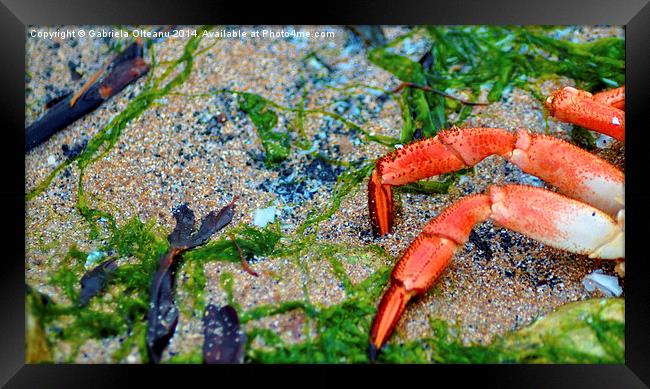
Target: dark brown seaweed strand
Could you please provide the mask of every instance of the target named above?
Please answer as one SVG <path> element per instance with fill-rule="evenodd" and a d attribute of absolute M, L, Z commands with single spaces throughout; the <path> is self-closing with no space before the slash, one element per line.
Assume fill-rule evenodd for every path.
<path fill-rule="evenodd" d="M 164 273 L 171 269 L 171 268 L 174 263 L 175 259 L 183 250 L 176 248 L 170 248 L 166 254 L 162 256 L 159 262 L 159 267 L 157 273 L 163 274 Z M 160 288 L 161 278 L 154 276 L 154 281 L 153 279 L 151 291 L 153 297 L 155 291 L 156 291 Z"/>
<path fill-rule="evenodd" d="M 446 93 L 437 89 L 432 88 L 428 86 L 418 85 L 414 83 L 410 82 L 403 82 L 395 88 L 391 93 L 398 93 L 403 89 L 407 87 L 414 88 L 438 94 L 445 97 L 458 101 L 463 104 L 467 105 L 478 106 L 484 106 L 488 105 L 487 103 L 475 102 L 470 102 Z"/>
<path fill-rule="evenodd" d="M 147 73 L 149 69 L 143 58 L 143 42 L 139 40 L 132 44 L 99 72 L 103 73 L 105 67 L 110 72 L 100 81 L 86 83 L 82 89 L 82 95 L 71 95 L 60 101 L 50 109 L 40 118 L 26 129 L 25 140 L 25 153 L 33 148 L 44 142 L 57 132 L 71 124 L 83 116 L 99 107 L 105 100 L 121 91 L 128 85 Z M 93 78 L 99 78 L 96 74 Z"/>
<path fill-rule="evenodd" d="M 101 76 L 106 70 L 109 66 L 114 60 L 107 63 L 89 78 L 89 79 L 72 97 L 69 102 L 69 106 L 72 107 L 76 104 L 77 100 L 94 84 L 99 80 Z"/>
<path fill-rule="evenodd" d="M 260 275 L 259 274 L 253 270 L 245 257 L 241 248 L 237 242 L 236 238 L 233 233 L 229 233 L 229 236 L 231 240 L 234 244 L 239 254 L 241 264 L 243 269 L 250 274 L 256 277 Z"/>
<path fill-rule="evenodd" d="M 174 302 L 174 273 L 172 269 L 173 260 L 177 253 L 177 249 L 171 249 L 168 253 L 161 258 L 159 269 L 155 274 L 152 284 L 151 295 L 151 304 L 147 320 L 146 345 L 150 362 L 159 363 L 163 352 L 174 333 L 178 321 L 179 311 Z"/>
<path fill-rule="evenodd" d="M 189 208 L 187 204 L 182 204 L 182 205 L 173 210 L 173 215 L 176 220 L 176 227 L 168 237 L 168 240 L 171 246 L 177 248 L 181 248 L 187 246 L 194 229 L 195 221 L 195 216 L 193 211 Z"/>
<path fill-rule="evenodd" d="M 146 339 L 147 352 L 151 362 L 156 363 L 160 362 L 162 355 L 175 331 L 179 313 L 174 300 L 174 269 L 178 256 L 190 249 L 203 244 L 215 233 L 229 224 L 234 215 L 234 206 L 238 196 L 235 196 L 231 202 L 217 213 L 211 212 L 203 219 L 198 231 L 192 233 L 195 226 L 195 218 L 194 213 L 186 203 L 173 210 L 176 221 L 175 230 L 167 237 L 171 247 L 160 259 L 158 268 L 152 280 L 150 309 L 148 315 Z M 237 246 L 241 258 L 244 258 L 241 249 Z M 253 271 L 251 274 L 258 275 Z"/>
<path fill-rule="evenodd" d="M 219 213 L 211 212 L 203 219 L 201 225 L 198 230 L 188 238 L 184 245 L 188 249 L 190 249 L 201 245 L 208 241 L 211 236 L 218 231 L 222 229 L 229 224 L 234 216 L 234 210 L 235 202 L 239 196 L 235 196 L 231 203 L 221 209 Z"/>
<path fill-rule="evenodd" d="M 86 306 L 92 298 L 101 292 L 106 286 L 111 276 L 117 268 L 117 265 L 114 259 L 110 259 L 105 261 L 84 274 L 80 281 L 81 287 L 77 303 L 81 307 Z"/>
<path fill-rule="evenodd" d="M 241 330 L 238 316 L 236 310 L 228 305 L 224 306 L 219 309 L 214 305 L 210 304 L 206 308 L 203 319 L 204 329 L 204 341 L 203 350 L 204 362 L 208 364 L 239 363 L 243 363 L 246 340 L 246 336 Z"/>

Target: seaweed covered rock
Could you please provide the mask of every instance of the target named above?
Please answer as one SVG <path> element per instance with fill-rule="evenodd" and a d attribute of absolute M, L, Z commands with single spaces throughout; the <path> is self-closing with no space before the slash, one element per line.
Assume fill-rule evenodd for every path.
<path fill-rule="evenodd" d="M 623 299 L 614 298 L 612 299 L 593 299 L 567 304 L 556 311 L 539 319 L 530 326 L 519 331 L 504 340 L 503 347 L 512 349 L 518 356 L 517 361 L 531 363 L 624 363 L 625 337 L 625 304 Z"/>

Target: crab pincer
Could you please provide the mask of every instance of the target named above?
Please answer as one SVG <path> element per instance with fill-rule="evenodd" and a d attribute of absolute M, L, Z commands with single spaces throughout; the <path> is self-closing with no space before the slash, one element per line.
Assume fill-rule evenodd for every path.
<path fill-rule="evenodd" d="M 557 91 L 546 99 L 545 104 L 551 115 L 560 120 L 576 124 L 591 130 L 597 131 L 610 136 L 620 141 L 624 141 L 625 135 L 625 115 L 623 110 L 625 98 L 624 87 L 594 95 L 571 87 L 566 87 Z"/>
<path fill-rule="evenodd" d="M 489 156 L 498 155 L 529 173 L 556 187 L 560 194 L 542 188 L 519 185 L 492 186 L 484 193 L 461 198 L 427 224 L 419 235 L 404 252 L 392 272 L 388 289 L 379 304 L 378 311 L 371 327 L 369 357 L 373 361 L 397 324 L 410 299 L 427 291 L 441 275 L 451 260 L 456 249 L 463 246 L 468 239 L 473 226 L 487 220 L 556 248 L 598 259 L 620 259 L 624 257 L 624 174 L 612 165 L 592 154 L 560 139 L 544 135 L 534 134 L 522 129 L 513 132 L 497 128 L 469 128 L 441 131 L 433 138 L 415 142 L 379 159 L 368 185 L 368 200 L 371 226 L 376 235 L 382 236 L 394 230 L 392 187 L 474 166 Z M 624 89 L 604 94 L 593 95 L 573 88 L 565 88 L 546 101 L 553 107 L 552 114 L 570 121 L 623 139 L 624 130 L 623 111 L 615 107 L 624 105 Z M 613 127 L 612 121 L 621 124 Z"/>

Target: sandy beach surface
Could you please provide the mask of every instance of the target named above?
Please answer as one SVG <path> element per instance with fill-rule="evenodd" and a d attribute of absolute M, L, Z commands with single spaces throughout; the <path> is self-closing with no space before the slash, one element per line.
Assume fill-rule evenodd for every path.
<path fill-rule="evenodd" d="M 333 39 L 203 39 L 189 79 L 129 123 L 111 150 L 84 170 L 83 185 L 90 206 L 113 214 L 118 226 L 137 215 L 142 221 L 156 220 L 163 237 L 174 228 L 173 208 L 187 202 L 199 219 L 239 196 L 233 224 L 253 223 L 255 210 L 275 205 L 282 232 L 293 233 L 312 210 L 328 202 L 343 167 L 316 158 L 294 146 L 288 160 L 273 169 L 264 165 L 262 143 L 250 118 L 240 109 L 235 93 L 212 93 L 222 89 L 254 93 L 285 107 L 298 107 L 305 95 L 305 109 L 331 111 L 361 126 L 367 133 L 399 137 L 402 121 L 399 104 L 377 90 L 353 86 L 359 84 L 389 90 L 400 83 L 393 75 L 369 62 L 362 44 L 351 39 L 349 30 L 338 27 L 295 27 L 307 31 L 333 31 Z M 463 342 L 488 344 L 494 337 L 524 327 L 538 317 L 570 302 L 602 295 L 585 290 L 582 279 L 597 268 L 613 275 L 614 263 L 596 261 L 549 247 L 488 222 L 476 227 L 467 245 L 459 250 L 433 290 L 409 305 L 398 326 L 397 335 L 411 340 L 426 337 L 430 331 L 429 316 L 460 325 Z M 403 193 L 394 233 L 382 238 L 373 237 L 368 220 L 366 179 L 346 197 L 332 217 L 320 223 L 316 233 L 318 241 L 357 246 L 380 244 L 392 257 L 341 262 L 352 282 L 360 282 L 382 265 L 393 264 L 430 219 L 464 195 L 482 192 L 491 184 L 521 183 L 545 187 L 544 183 L 498 157 L 489 157 L 451 187 L 448 194 L 432 195 Z M 75 163 L 64 169 L 41 194 L 26 203 L 26 283 L 55 300 L 67 304 L 65 295 L 47 281 L 73 245 L 86 252 L 96 250 L 103 242 L 89 239 L 89 226 L 75 207 L 80 170 Z M 342 301 L 346 294 L 327 260 L 308 256 L 298 260 L 257 258 L 249 264 L 260 276 L 255 278 L 236 263 L 215 261 L 205 264 L 206 279 L 205 302 L 223 306 L 228 300 L 219 279 L 225 271 L 234 275 L 234 297 L 243 309 L 276 302 L 303 299 L 307 289 L 311 303 L 325 306 Z M 26 57 L 26 125 L 43 114 L 45 102 L 67 91 L 76 91 L 88 77 L 106 62 L 112 39 L 82 39 L 48 40 L 28 38 Z M 93 137 L 143 89 L 144 77 L 26 155 L 25 190 L 29 193 L 52 172 L 74 146 Z M 500 102 L 476 107 L 461 127 L 485 126 L 512 129 L 523 128 L 569 140 L 570 125 L 545 117 L 543 105 L 528 92 L 516 88 L 506 93 Z M 371 161 L 391 151 L 389 147 L 368 141 L 332 117 L 310 113 L 304 117 L 303 134 L 322 155 L 341 162 Z M 182 313 L 176 331 L 162 359 L 194 350 L 203 342 L 201 317 Z M 299 310 L 246 323 L 247 327 L 269 328 L 291 343 L 304 340 L 305 315 Z M 112 351 L 122 342 L 119 336 L 84 343 L 75 361 L 81 363 L 113 362 Z M 155 44 L 156 59 L 161 64 L 178 58 L 187 40 L 167 39 Z M 623 36 L 621 28 L 593 27 L 571 29 L 565 39 L 588 40 L 604 36 Z M 594 152 L 623 169 L 623 145 L 613 140 Z M 297 140 L 296 112 L 278 111 L 278 129 L 289 130 L 293 141 Z M 542 89 L 547 93 L 566 85 L 575 85 L 573 80 L 561 78 L 544 82 Z M 405 42 L 404 53 L 415 60 L 427 49 L 415 42 Z M 53 348 L 55 361 L 65 361 L 70 348 L 63 343 Z M 405 27 L 388 27 L 384 30 L 389 41 L 407 32 Z M 137 363 L 140 359 L 136 349 L 120 362 Z M 71 66 L 83 75 L 78 81 L 71 78 Z M 320 61 L 303 59 L 315 51 Z M 153 75 L 160 75 L 164 66 L 154 67 Z M 178 301 L 184 301 L 183 288 L 179 288 Z M 128 263 L 132 258 L 117 258 L 118 263 Z M 182 268 L 177 282 L 184 283 Z"/>

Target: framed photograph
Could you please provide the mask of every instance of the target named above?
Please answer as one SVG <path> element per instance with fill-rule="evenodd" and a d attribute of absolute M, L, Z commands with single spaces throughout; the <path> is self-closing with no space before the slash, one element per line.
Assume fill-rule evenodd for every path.
<path fill-rule="evenodd" d="M 370 365 L 369 369 L 396 368 L 393 379 L 421 372 L 509 387 L 646 387 L 650 381 L 647 365 L 649 315 L 643 249 L 648 192 L 644 190 L 644 111 L 648 90 L 650 6 L 643 1 L 623 2 L 624 6 L 573 1 L 538 4 L 408 4 L 366 8 L 354 5 L 324 10 L 331 19 L 282 15 L 245 20 L 233 3 L 213 4 L 214 8 L 153 2 L 92 5 L 81 2 L 4 2 L 0 7 L 6 56 L 1 63 L 6 130 L 6 210 L 7 270 L 3 275 L 6 353 L 2 379 L 10 387 L 112 385 L 124 381 L 124 365 L 228 365 L 232 370 L 273 365 L 275 374 L 323 365 Z"/>

